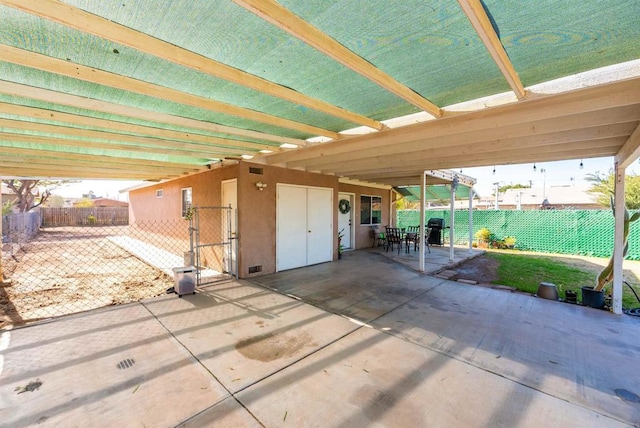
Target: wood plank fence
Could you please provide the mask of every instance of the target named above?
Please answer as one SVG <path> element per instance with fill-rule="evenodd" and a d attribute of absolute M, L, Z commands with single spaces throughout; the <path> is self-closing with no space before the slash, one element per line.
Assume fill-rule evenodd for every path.
<path fill-rule="evenodd" d="M 93 226 L 116 225 L 129 225 L 128 207 L 96 207 L 80 208 L 74 207 L 72 208 L 41 208 L 42 227 L 69 226 Z"/>

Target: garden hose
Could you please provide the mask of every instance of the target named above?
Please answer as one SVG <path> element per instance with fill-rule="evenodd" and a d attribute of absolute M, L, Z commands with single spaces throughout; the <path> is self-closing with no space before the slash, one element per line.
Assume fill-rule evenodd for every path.
<path fill-rule="evenodd" d="M 636 308 L 628 309 L 623 310 L 624 313 L 629 315 L 636 316 L 640 316 L 640 307 Z M 628 282 L 624 281 L 623 281 L 631 290 L 632 292 L 635 296 L 639 303 L 640 303 L 640 298 L 634 289 Z"/>

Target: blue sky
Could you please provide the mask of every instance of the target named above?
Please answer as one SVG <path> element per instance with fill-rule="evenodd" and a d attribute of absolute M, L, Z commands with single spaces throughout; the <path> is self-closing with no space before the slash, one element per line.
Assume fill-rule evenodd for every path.
<path fill-rule="evenodd" d="M 84 180 L 77 183 L 68 184 L 53 191 L 53 194 L 69 198 L 81 198 L 83 194 L 89 193 L 89 191 L 93 191 L 97 196 L 106 197 L 117 200 L 126 201 L 128 200 L 128 194 L 119 194 L 119 190 L 127 188 L 142 183 L 138 181 L 102 180 Z"/>
<path fill-rule="evenodd" d="M 500 185 L 519 184 L 529 185 L 529 180 L 534 187 L 552 186 L 588 183 L 584 179 L 587 174 L 599 172 L 606 173 L 613 168 L 613 157 L 607 157 L 582 160 L 584 168 L 580 169 L 580 159 L 565 161 L 536 163 L 536 171 L 533 170 L 533 163 L 528 163 L 513 165 L 495 165 L 496 171 L 493 175 L 494 166 L 474 168 L 463 168 L 462 173 L 478 180 L 475 189 L 482 197 L 491 196 L 495 182 L 500 182 Z M 640 169 L 640 164 L 636 163 L 627 169 L 627 173 L 637 173 Z"/>

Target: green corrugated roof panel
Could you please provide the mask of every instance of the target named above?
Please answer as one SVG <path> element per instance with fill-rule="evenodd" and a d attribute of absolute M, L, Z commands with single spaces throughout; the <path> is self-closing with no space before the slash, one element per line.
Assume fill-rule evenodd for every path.
<path fill-rule="evenodd" d="M 39 108 L 53 111 L 103 119 L 151 127 L 159 127 L 159 123 L 121 116 L 103 113 L 61 105 L 27 99 L 0 94 L 0 102 L 5 102 L 18 105 Z M 162 124 L 161 128 L 176 131 L 213 137 L 228 138 L 240 141 L 255 142 L 253 143 L 264 144 L 266 148 L 274 144 L 261 140 L 220 133 L 208 132 L 204 130 L 166 124 Z M 52 124 L 56 125 L 71 126 L 83 129 L 91 129 L 104 130 L 104 128 L 98 127 L 85 127 L 77 125 L 69 125 L 69 123 L 46 119 L 38 119 L 37 122 Z M 16 115 L 12 115 L 0 113 L 0 118 L 5 118 L 29 121 L 31 119 Z M 219 147 L 234 147 L 230 145 L 226 146 L 223 144 Z"/>
<path fill-rule="evenodd" d="M 294 89 L 300 92 L 367 116 L 373 116 L 374 112 L 387 110 L 390 104 L 396 109 L 414 111 L 407 103 L 271 24 L 229 1 L 196 0 L 187 2 L 172 2 L 162 7 L 150 8 L 144 4 L 130 4 L 122 8 L 121 2 L 100 2 L 82 1 L 68 2 L 88 11 L 94 11 L 114 21 L 149 33 L 160 39 L 170 42 L 223 63 Z M 254 105 L 256 109 L 265 108 L 274 114 L 289 114 L 294 107 L 279 101 L 268 104 Z M 141 13 L 147 15 L 149 24 L 141 28 L 136 19 Z M 317 125 L 330 129 L 338 130 L 326 118 Z M 299 114 L 316 114 L 298 106 Z M 188 28 L 198 28 L 197 33 L 191 32 Z M 351 128 L 352 124 L 339 129 Z"/>
<path fill-rule="evenodd" d="M 161 99 L 112 88 L 42 71 L 3 62 L 0 62 L 0 75 L 5 80 L 41 88 L 45 88 L 60 92 L 143 109 L 215 123 L 223 124 L 242 129 L 248 129 L 268 133 L 282 135 L 293 138 L 307 138 L 314 135 L 277 127 L 211 111 Z"/>
<path fill-rule="evenodd" d="M 355 2 L 346 0 L 333 2 L 305 2 L 293 0 L 282 0 L 282 4 L 376 66 L 426 98 L 441 106 L 508 90 L 507 84 L 457 3 L 453 1 L 395 0 L 371 0 L 364 2 Z M 411 113 L 410 107 L 404 111 L 394 110 L 395 115 Z"/>
<path fill-rule="evenodd" d="M 450 200 L 451 196 L 451 186 L 443 184 L 441 185 L 427 185 L 425 189 L 425 202 L 445 202 Z M 420 186 L 404 186 L 402 187 L 396 187 L 395 190 L 408 200 L 412 202 L 420 200 Z M 455 199 L 469 199 L 470 187 L 459 185 L 456 190 L 455 195 Z"/>
<path fill-rule="evenodd" d="M 148 144 L 142 144 L 134 142 L 122 141 L 116 138 L 106 138 L 84 137 L 70 135 L 59 133 L 17 129 L 12 127 L 6 127 L 0 126 L 0 132 L 11 134 L 0 139 L 0 147 L 13 147 L 4 143 L 12 141 L 12 135 L 26 135 L 49 138 L 59 140 L 54 144 L 57 146 L 69 146 L 64 150 L 68 152 L 87 153 L 85 152 L 78 152 L 74 147 L 69 145 L 68 142 L 85 143 L 85 148 L 94 150 L 95 146 L 91 143 L 106 144 L 114 144 L 119 147 L 113 147 L 113 150 L 124 151 L 125 157 L 138 157 L 138 153 L 129 153 L 128 149 L 144 149 L 145 152 L 151 152 L 155 149 Z M 208 163 L 208 159 L 219 159 L 218 149 L 211 155 L 211 147 L 205 144 L 201 144 L 189 142 L 189 149 L 183 150 L 178 143 L 184 140 L 166 140 L 166 144 L 170 146 L 175 142 L 174 148 L 162 148 L 162 152 L 166 154 L 175 156 L 176 159 L 181 157 L 181 153 L 186 151 L 197 153 L 202 158 L 192 162 L 187 162 L 199 164 Z M 230 154 L 240 156 L 249 150 L 243 149 L 229 149 Z M 181 162 L 190 158 L 182 156 L 183 160 Z M 43 146 L 53 147 L 53 141 L 51 145 L 42 145 Z M 95 153 L 99 155 L 102 153 Z"/>
<path fill-rule="evenodd" d="M 187 3 L 175 4 L 166 14 L 163 7 L 148 7 L 147 2 L 128 4 L 128 15 L 111 14 L 113 5 L 109 2 L 94 3 L 99 12 L 124 25 L 134 25 L 130 18 L 144 13 L 148 20 L 157 24 L 148 29 L 136 20 L 136 29 L 224 63 L 310 95 L 366 115 L 370 113 L 368 103 L 351 104 L 367 93 L 372 103 L 382 109 L 391 100 L 401 105 L 407 104 L 369 81 L 241 8 L 216 8 L 214 2 L 204 2 L 201 6 L 209 11 L 191 19 L 181 15 Z M 353 127 L 353 123 L 222 80 L 95 37 L 9 8 L 0 8 L 0 24 L 5 30 L 0 32 L 0 42 L 13 46 L 134 78 L 155 83 L 182 91 L 301 122 L 307 122 L 326 129 L 337 131 Z M 269 126 L 234 117 L 218 116 L 218 120 L 230 125 L 267 132 L 273 129 Z M 17 15 L 22 15 L 19 21 L 27 21 L 31 31 L 25 34 L 22 26 L 12 26 L 10 21 Z M 288 130 L 283 133 L 296 139 L 314 136 Z M 163 24 L 171 21 L 180 23 L 183 27 L 179 30 Z M 188 28 L 198 28 L 198 33 L 190 32 Z M 209 116 L 215 121 L 216 115 L 210 112 Z M 244 27 L 246 19 L 253 22 Z M 122 8 L 119 1 L 114 9 Z M 131 8 L 141 9 L 132 13 Z M 5 80 L 14 80 L 6 75 Z M 68 91 L 76 89 L 72 85 Z"/>
<path fill-rule="evenodd" d="M 498 0 L 484 0 L 494 21 L 502 42 L 522 81 L 527 86 L 600 67 L 636 59 L 640 57 L 640 2 L 636 0 L 562 0 L 544 0 L 517 2 Z"/>
<path fill-rule="evenodd" d="M 328 102 L 376 119 L 384 119 L 415 112 L 415 108 L 274 26 L 231 2 L 206 0 L 157 2 L 151 8 L 147 2 L 95 1 L 66 1 L 66 2 L 176 45 Z M 441 106 L 508 90 L 508 86 L 457 3 L 447 0 L 431 1 L 419 0 L 317 1 L 281 0 L 283 5 L 418 93 Z M 639 57 L 640 44 L 638 20 L 640 4 L 637 0 L 504 2 L 500 0 L 486 0 L 486 8 L 495 23 L 507 51 L 525 85 L 576 73 L 596 66 L 612 64 Z M 10 8 L 0 7 L 0 42 L 147 81 L 298 121 L 305 121 L 330 130 L 341 130 L 354 126 L 344 121 L 150 56 Z M 197 116 L 239 127 L 268 132 L 274 128 L 225 115 L 197 112 Z M 163 101 L 156 106 L 177 114 L 193 114 L 192 110 L 179 107 Z M 144 98 L 131 97 L 130 101 L 144 107 L 155 104 Z M 94 95 L 113 99 L 120 96 L 117 91 L 110 95 L 93 87 Z M 85 87 L 78 83 L 68 91 L 82 91 Z M 300 132 L 286 131 L 285 136 L 301 137 Z"/>

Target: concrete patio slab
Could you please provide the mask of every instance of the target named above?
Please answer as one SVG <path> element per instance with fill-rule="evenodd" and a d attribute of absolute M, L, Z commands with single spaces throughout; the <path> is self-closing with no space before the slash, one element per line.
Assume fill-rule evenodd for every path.
<path fill-rule="evenodd" d="M 355 332 L 298 363 L 239 393 L 236 397 L 266 426 L 326 426 L 330 427 L 387 426 L 417 427 L 422 426 L 519 426 L 523 427 L 562 426 L 599 427 L 624 425 L 590 410 L 537 391 L 470 365 L 369 328 L 361 328 Z"/>
<path fill-rule="evenodd" d="M 430 252 L 425 252 L 425 269 L 423 273 L 433 275 L 449 269 L 451 269 L 467 260 L 484 254 L 486 251 L 479 249 L 470 249 L 467 247 L 454 246 L 454 256 L 452 261 L 450 258 L 449 246 L 430 246 Z M 412 246 L 407 253 L 403 247 L 400 252 L 391 250 L 387 251 L 383 248 L 378 248 L 370 250 L 378 253 L 419 273 L 419 251 L 414 251 Z"/>
<path fill-rule="evenodd" d="M 47 323 L 1 332 L 7 349 L 1 351 L 0 378 L 0 425 L 14 427 L 39 426 L 123 426 L 129 424 L 140 426 L 167 426 L 174 425 L 222 400 L 229 394 L 184 348 L 180 346 L 141 304 L 132 304 L 63 318 Z"/>
<path fill-rule="evenodd" d="M 289 297 L 241 281 L 226 283 L 204 289 L 194 295 L 187 295 L 182 298 L 173 295 L 147 300 L 143 303 L 189 352 L 193 354 L 229 391 L 236 392 L 299 360 L 356 329 L 359 326 L 342 317 L 328 313 Z"/>
<path fill-rule="evenodd" d="M 183 428 L 220 427 L 237 427 L 256 428 L 264 426 L 243 407 L 239 403 L 235 398 L 230 397 L 195 415 L 191 418 L 176 427 Z"/>
<path fill-rule="evenodd" d="M 388 312 L 441 283 L 442 279 L 424 276 L 381 255 L 377 252 L 354 251 L 343 254 L 343 259 L 338 262 L 321 264 L 254 278 L 250 282 L 296 297 L 330 312 L 344 315 L 362 322 L 368 322 Z"/>
<path fill-rule="evenodd" d="M 512 380 L 549 395 L 592 409 L 623 421 L 640 422 L 640 402 L 624 402 L 615 392 L 625 390 L 640 395 L 640 373 L 637 369 L 639 351 L 640 319 L 624 316 L 616 316 L 604 311 L 512 293 L 467 285 L 447 281 L 405 305 L 373 322 L 374 326 L 411 342 L 448 355 L 456 359 Z"/>
<path fill-rule="evenodd" d="M 167 295 L 133 304 L 79 314 L 0 333 L 0 426 L 18 426 L 238 426 L 408 427 L 421 426 L 559 426 L 637 426 L 639 418 L 637 359 L 640 319 L 613 315 L 602 311 L 428 277 L 371 252 L 351 252 L 341 262 L 315 266 L 260 278 L 267 284 L 297 293 L 297 299 L 244 281 L 224 283 L 198 290 L 197 295 Z M 363 316 L 364 324 L 321 309 Z M 333 299 L 320 298 L 328 289 Z M 312 306 L 298 299 L 309 298 Z M 585 327 L 591 336 L 581 336 Z"/>

